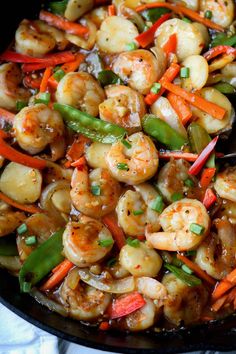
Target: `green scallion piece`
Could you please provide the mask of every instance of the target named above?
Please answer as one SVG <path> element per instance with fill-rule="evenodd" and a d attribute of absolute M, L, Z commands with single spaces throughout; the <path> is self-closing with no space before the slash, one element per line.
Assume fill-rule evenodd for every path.
<path fill-rule="evenodd" d="M 204 226 L 200 225 L 196 223 L 192 223 L 190 226 L 189 230 L 195 234 L 199 235 L 203 234 L 204 230 L 205 230 Z"/>
<path fill-rule="evenodd" d="M 175 256 L 174 256 L 171 263 L 173 265 L 180 268 L 181 266 L 182 268 L 183 262 L 182 261 Z"/>
<path fill-rule="evenodd" d="M 101 189 L 99 185 L 92 185 L 91 187 L 91 191 L 93 195 L 97 196 L 101 195 Z"/>
<path fill-rule="evenodd" d="M 30 292 L 31 288 L 31 283 L 27 282 L 24 282 L 22 285 L 22 292 L 26 293 Z"/>
<path fill-rule="evenodd" d="M 99 240 L 98 243 L 101 247 L 111 247 L 109 246 L 113 245 L 114 242 L 113 239 L 102 239 L 104 240 Z"/>
<path fill-rule="evenodd" d="M 154 201 L 151 202 L 150 208 L 155 211 L 159 213 L 161 213 L 163 211 L 164 207 L 163 198 L 161 196 L 157 196 Z"/>
<path fill-rule="evenodd" d="M 61 1 L 54 1 L 49 3 L 49 8 L 53 14 L 62 15 L 64 15 L 64 11 L 65 12 L 68 1 L 69 0 L 63 0 Z"/>
<path fill-rule="evenodd" d="M 46 105 L 48 105 L 48 104 L 50 101 L 51 96 L 50 93 L 46 92 L 42 93 L 41 92 L 37 98 L 35 98 L 35 103 L 42 103 Z"/>
<path fill-rule="evenodd" d="M 189 78 L 190 73 L 190 69 L 187 67 L 182 67 L 180 71 L 180 77 L 183 78 Z"/>
<path fill-rule="evenodd" d="M 121 141 L 124 146 L 128 149 L 132 148 L 132 145 L 126 140 L 124 139 Z"/>
<path fill-rule="evenodd" d="M 37 243 L 37 239 L 36 236 L 29 236 L 25 239 L 25 243 L 27 246 L 31 246 L 36 244 Z"/>
<path fill-rule="evenodd" d="M 210 19 L 211 19 L 213 15 L 212 11 L 208 10 L 206 12 L 205 10 L 204 16 L 205 18 Z"/>
<path fill-rule="evenodd" d="M 128 51 L 132 51 L 137 49 L 138 48 L 136 43 L 134 42 L 130 42 L 132 43 L 128 43 L 126 46 L 126 50 Z"/>
<path fill-rule="evenodd" d="M 183 194 L 181 193 L 176 192 L 172 194 L 171 199 L 173 202 L 179 201 L 180 200 L 184 198 Z"/>
<path fill-rule="evenodd" d="M 170 264 L 165 264 L 164 267 L 174 274 L 176 277 L 185 283 L 189 286 L 196 286 L 201 285 L 202 281 L 194 275 L 188 274 L 184 271 L 182 269 Z"/>
<path fill-rule="evenodd" d="M 150 90 L 151 92 L 155 94 L 159 93 L 161 88 L 161 84 L 159 83 L 154 83 Z"/>
<path fill-rule="evenodd" d="M 130 237 L 129 236 L 126 240 L 126 243 L 130 246 L 136 248 L 140 246 L 140 241 L 137 239 L 133 239 Z"/>
<path fill-rule="evenodd" d="M 182 20 L 187 23 L 192 23 L 192 22 L 189 18 L 185 17 L 183 17 Z"/>
<path fill-rule="evenodd" d="M 196 254 L 196 250 L 189 250 L 191 251 L 186 251 L 185 254 L 187 256 L 195 256 Z"/>
<path fill-rule="evenodd" d="M 24 223 L 20 225 L 17 229 L 17 233 L 20 235 L 26 232 L 28 229 L 27 225 Z"/>
<path fill-rule="evenodd" d="M 190 187 L 194 187 L 194 183 L 192 179 L 191 178 L 187 178 L 184 182 L 185 186 Z"/>
<path fill-rule="evenodd" d="M 56 80 L 58 83 L 65 75 L 65 71 L 61 69 L 58 69 L 53 75 L 53 76 Z"/>
<path fill-rule="evenodd" d="M 182 267 L 181 267 L 184 272 L 188 274 L 193 274 L 193 272 L 189 267 L 184 264 L 183 263 Z"/>
<path fill-rule="evenodd" d="M 128 171 L 129 169 L 128 165 L 126 164 L 128 163 L 118 163 L 117 166 L 117 168 L 121 170 L 125 170 Z"/>
<path fill-rule="evenodd" d="M 22 109 L 27 106 L 27 102 L 21 101 L 17 101 L 16 104 L 16 109 L 18 112 Z"/>
<path fill-rule="evenodd" d="M 138 215 L 142 215 L 144 212 L 144 211 L 140 209 L 141 210 L 135 210 L 133 211 L 133 215 L 138 216 Z"/>

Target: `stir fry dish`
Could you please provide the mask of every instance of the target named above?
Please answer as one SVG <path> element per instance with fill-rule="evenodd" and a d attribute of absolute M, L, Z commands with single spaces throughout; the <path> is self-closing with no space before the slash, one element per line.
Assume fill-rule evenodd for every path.
<path fill-rule="evenodd" d="M 30 294 L 37 301 L 51 310 L 102 330 L 142 331 L 147 330 L 162 331 L 224 318 L 236 311 L 236 167 L 223 159 L 222 146 L 232 130 L 235 114 L 232 104 L 236 85 L 236 24 L 233 0 L 185 0 L 181 1 L 117 0 L 63 0 L 45 3 L 36 19 L 23 19 L 16 31 L 14 41 L 0 56 L 0 265 L 19 278 L 19 291 Z"/>

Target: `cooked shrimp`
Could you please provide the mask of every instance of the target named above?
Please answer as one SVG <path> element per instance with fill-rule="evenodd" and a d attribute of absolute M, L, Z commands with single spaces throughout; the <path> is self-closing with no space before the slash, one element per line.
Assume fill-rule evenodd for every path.
<path fill-rule="evenodd" d="M 108 7 L 106 6 L 100 6 L 95 8 L 86 15 L 86 17 L 94 23 L 98 29 L 100 28 L 103 22 L 108 16 Z"/>
<path fill-rule="evenodd" d="M 212 21 L 223 27 L 227 27 L 233 22 L 234 16 L 234 1 L 232 0 L 223 1 L 221 0 L 200 0 L 200 10 L 203 12 L 209 10 L 212 12 L 212 16 L 211 21 Z"/>
<path fill-rule="evenodd" d="M 162 306 L 167 298 L 167 290 L 165 286 L 160 282 L 150 277 L 140 277 L 136 279 L 136 285 L 138 292 L 151 299 L 156 300 L 154 304 L 158 304 L 158 306 Z"/>
<path fill-rule="evenodd" d="M 123 143 L 119 141 L 114 144 L 111 148 L 106 158 L 107 165 L 111 173 L 117 180 L 133 185 L 139 184 L 149 179 L 156 173 L 158 166 L 158 154 L 154 144 L 151 139 L 147 136 L 140 132 L 129 136 L 129 141 L 131 145 L 131 148 L 126 148 Z"/>
<path fill-rule="evenodd" d="M 182 79 L 182 87 L 188 91 L 199 90 L 204 87 L 207 81 L 208 77 L 209 69 L 208 64 L 206 60 L 203 56 L 199 55 L 191 55 L 186 58 L 182 63 L 183 66 L 189 68 L 189 77 L 187 78 Z"/>
<path fill-rule="evenodd" d="M 95 169 L 89 173 L 86 167 L 81 170 L 75 169 L 72 177 L 71 186 L 72 186 L 71 195 L 72 202 L 76 209 L 88 216 L 94 217 L 98 218 L 105 215 L 114 210 L 118 200 L 120 193 L 120 186 L 118 182 L 109 174 L 108 170 L 99 168 Z M 90 189 L 94 186 L 99 187 L 99 193 L 94 195 Z"/>
<path fill-rule="evenodd" d="M 158 253 L 153 249 L 147 246 L 145 243 L 141 242 L 138 247 L 133 247 L 128 244 L 122 247 L 119 257 L 119 261 L 123 268 L 129 271 L 133 276 L 139 276 L 156 277 L 160 270 L 162 265 L 162 260 Z"/>
<path fill-rule="evenodd" d="M 81 19 L 80 23 L 89 29 L 89 32 L 87 38 L 85 39 L 82 37 L 68 33 L 65 34 L 67 40 L 73 44 L 83 49 L 87 50 L 91 50 L 94 46 L 96 39 L 96 35 L 97 29 L 95 24 L 87 18 L 87 15 L 85 18 Z"/>
<path fill-rule="evenodd" d="M 197 250 L 197 252 L 195 260 L 198 265 L 211 276 L 217 279 L 222 279 L 235 268 L 236 264 L 236 231 L 234 226 L 230 222 L 226 220 L 217 219 L 213 222 L 217 229 L 217 233 L 213 233 L 206 239 L 204 241 Z"/>
<path fill-rule="evenodd" d="M 63 234 L 63 244 L 64 248 L 63 251 L 66 257 L 72 262 L 76 265 L 80 267 L 86 267 L 104 258 L 110 251 L 113 245 L 113 241 L 112 236 L 109 230 L 100 222 L 94 219 L 84 216 L 82 216 L 78 222 L 74 222 L 70 221 L 67 225 L 65 230 Z M 102 245 L 102 241 L 107 240 L 112 241 L 107 247 Z"/>
<path fill-rule="evenodd" d="M 182 194 L 187 190 L 184 183 L 187 178 L 193 179 L 189 174 L 188 176 L 188 171 L 191 165 L 186 161 L 181 159 L 179 160 L 172 160 L 165 164 L 161 169 L 158 175 L 157 180 L 157 186 L 166 201 L 172 202 L 172 196 L 176 193 L 180 193 Z"/>
<path fill-rule="evenodd" d="M 162 56 L 160 53 L 159 58 L 156 57 L 149 51 L 142 49 L 132 51 L 121 53 L 115 61 L 113 65 L 113 69 L 116 74 L 126 83 L 133 89 L 137 91 L 142 94 L 147 94 L 150 90 L 152 86 L 162 75 L 165 69 L 162 64 L 164 53 L 161 50 Z"/>
<path fill-rule="evenodd" d="M 171 251 L 184 251 L 196 248 L 204 239 L 208 233 L 210 225 L 210 218 L 203 204 L 197 200 L 185 198 L 170 205 L 163 211 L 159 218 L 163 231 L 164 232 L 159 232 L 153 233 L 150 226 L 147 227 L 146 233 L 146 237 L 148 241 L 148 244 L 157 249 Z M 193 223 L 201 226 L 203 228 L 200 235 L 190 231 L 190 228 Z"/>
<path fill-rule="evenodd" d="M 0 107 L 10 110 L 15 111 L 16 107 L 16 102 L 19 100 L 27 102 L 31 94 L 25 89 L 18 86 L 21 82 L 21 72 L 19 67 L 14 63 L 7 63 L 0 65 Z"/>
<path fill-rule="evenodd" d="M 41 21 L 33 21 L 23 20 L 20 24 L 16 32 L 15 37 L 15 43 L 16 51 L 20 53 L 36 57 L 40 57 L 48 53 L 58 46 L 58 49 L 62 50 L 67 46 L 68 42 L 65 37 L 64 33 L 53 27 L 52 27 Z"/>
<path fill-rule="evenodd" d="M 179 60 L 182 61 L 186 58 L 191 55 L 196 55 L 201 53 L 204 43 L 204 39 L 200 30 L 191 23 L 187 23 L 179 19 L 176 18 L 168 20 L 161 25 L 157 30 L 155 34 L 156 39 L 155 43 L 160 46 L 163 47 L 169 38 L 172 34 L 176 33 L 177 37 L 177 48 L 176 53 Z"/>
<path fill-rule="evenodd" d="M 93 78 L 93 76 L 85 72 L 73 72 L 65 75 L 59 83 L 57 88 L 56 97 L 57 101 L 62 104 L 70 105 L 83 111 L 96 117 L 98 114 L 99 108 L 98 110 L 99 105 L 105 98 L 104 92 L 97 80 Z"/>
<path fill-rule="evenodd" d="M 70 317 L 80 320 L 89 321 L 103 315 L 111 300 L 110 294 L 103 292 L 83 283 L 79 281 L 78 269 L 74 267 L 69 273 L 63 282 L 59 292 L 60 296 L 62 300 L 68 308 L 68 312 Z M 77 278 L 77 281 L 74 279 Z"/>
<path fill-rule="evenodd" d="M 122 195 L 118 202 L 116 209 L 119 224 L 127 235 L 135 236 L 144 234 L 146 224 L 152 224 L 153 230 L 158 232 L 160 228 L 158 213 L 152 209 L 152 204 L 158 196 L 158 194 L 154 187 L 145 183 L 139 185 L 134 187 L 136 191 L 128 190 Z M 135 215 L 135 211 L 140 212 Z"/>
<path fill-rule="evenodd" d="M 182 323 L 185 325 L 191 324 L 198 321 L 200 318 L 204 307 L 207 301 L 208 297 L 207 289 L 202 285 L 191 287 L 187 285 L 177 278 L 174 274 L 171 273 L 164 276 L 162 283 L 167 289 L 168 293 L 168 297 L 164 304 L 164 315 L 168 321 L 178 326 Z"/>
<path fill-rule="evenodd" d="M 27 107 L 23 108 L 15 117 L 13 125 L 17 141 L 21 148 L 31 154 L 36 154 L 42 151 L 47 145 L 51 145 L 58 139 L 62 144 L 63 139 L 64 129 L 64 124 L 62 119 L 59 113 L 49 108 L 43 104 L 36 104 L 35 106 Z"/>
<path fill-rule="evenodd" d="M 23 222 L 25 218 L 25 214 L 22 212 L 14 211 L 4 202 L 0 200 L 0 237 L 5 236 L 15 231 L 16 228 Z"/>
<path fill-rule="evenodd" d="M 117 124 L 125 128 L 128 132 L 130 134 L 141 130 L 141 119 L 144 115 L 146 113 L 146 109 L 144 101 L 143 96 L 137 92 L 126 86 L 120 85 L 109 85 L 105 90 L 107 98 L 104 102 L 100 104 L 99 108 L 99 112 L 100 118 L 106 121 Z"/>
<path fill-rule="evenodd" d="M 91 145 L 86 148 L 85 154 L 88 165 L 94 168 L 101 168 L 106 169 L 107 167 L 106 160 L 106 156 L 111 147 L 111 145 L 98 142 L 93 142 Z"/>
<path fill-rule="evenodd" d="M 96 43 L 99 49 L 103 52 L 110 53 L 108 54 L 119 53 L 125 51 L 128 44 L 134 41 L 135 37 L 139 35 L 138 30 L 134 24 L 130 21 L 122 17 L 116 16 L 110 16 L 105 18 L 101 25 L 100 30 L 97 32 Z"/>
<path fill-rule="evenodd" d="M 195 11 L 198 11 L 199 7 L 199 0 L 183 0 L 183 1 L 180 0 L 180 4 L 182 2 L 186 5 L 185 6 Z"/>
<path fill-rule="evenodd" d="M 223 219 L 224 220 L 228 220 L 230 223 L 235 225 L 236 223 L 236 203 L 227 199 L 223 199 L 222 202 L 221 208 L 220 209 L 217 213 L 217 215 L 218 217 Z"/>
<path fill-rule="evenodd" d="M 224 198 L 231 201 L 236 202 L 236 167 L 228 167 L 223 171 L 217 174 L 216 180 L 214 184 L 214 187 L 216 191 L 221 198 Z"/>

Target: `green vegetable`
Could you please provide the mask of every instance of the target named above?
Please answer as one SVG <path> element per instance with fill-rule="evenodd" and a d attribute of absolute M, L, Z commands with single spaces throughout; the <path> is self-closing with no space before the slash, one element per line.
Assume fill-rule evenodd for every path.
<path fill-rule="evenodd" d="M 88 62 L 89 66 L 89 72 L 98 79 L 99 73 L 103 71 L 110 71 L 108 70 L 104 70 L 104 65 L 102 60 L 100 56 L 97 51 L 93 51 L 85 58 L 87 64 Z"/>
<path fill-rule="evenodd" d="M 61 69 L 58 69 L 54 74 L 53 76 L 56 80 L 57 81 L 59 82 L 65 75 L 65 71 Z"/>
<path fill-rule="evenodd" d="M 125 170 L 128 171 L 129 169 L 128 165 L 126 164 L 128 163 L 118 163 L 117 166 L 117 168 L 121 170 Z"/>
<path fill-rule="evenodd" d="M 200 279 L 193 275 L 187 274 L 186 272 L 179 268 L 173 265 L 167 264 L 165 264 L 164 267 L 170 271 L 179 279 L 185 283 L 189 286 L 192 286 L 190 287 L 201 285 L 202 282 L 201 279 Z"/>
<path fill-rule="evenodd" d="M 219 91 L 224 94 L 231 94 L 235 93 L 235 87 L 230 84 L 226 82 L 220 82 L 216 84 L 213 87 Z"/>
<path fill-rule="evenodd" d="M 236 44 L 236 34 L 229 37 L 224 33 L 220 33 L 215 36 L 210 45 L 210 47 L 214 47 L 220 45 L 235 46 Z"/>
<path fill-rule="evenodd" d="M 171 263 L 173 265 L 180 268 L 183 264 L 184 263 L 180 260 L 175 256 L 174 256 Z"/>
<path fill-rule="evenodd" d="M 190 69 L 187 67 L 182 67 L 180 71 L 180 77 L 183 78 L 189 78 L 190 73 Z"/>
<path fill-rule="evenodd" d="M 137 49 L 138 48 L 136 43 L 134 42 L 130 42 L 132 43 L 128 43 L 126 46 L 126 50 L 128 51 L 132 51 Z"/>
<path fill-rule="evenodd" d="M 60 112 L 66 123 L 68 127 L 77 132 L 79 132 L 94 141 L 98 141 L 107 144 L 111 144 L 123 138 L 127 132 L 125 129 L 117 125 L 95 118 L 88 114 L 84 112 L 78 110 L 71 106 L 55 103 L 54 105 L 54 109 Z"/>
<path fill-rule="evenodd" d="M 144 132 L 151 136 L 161 143 L 167 146 L 169 149 L 174 150 L 179 150 L 186 142 L 187 144 L 187 140 L 177 132 L 164 121 L 151 114 L 146 114 L 143 118 L 142 123 Z"/>
<path fill-rule="evenodd" d="M 35 245 L 37 242 L 36 236 L 28 236 L 25 240 L 25 244 L 28 246 Z"/>
<path fill-rule="evenodd" d="M 192 23 L 192 22 L 189 18 L 185 17 L 183 17 L 182 20 L 187 23 Z"/>
<path fill-rule="evenodd" d="M 101 189 L 99 185 L 92 185 L 91 187 L 91 191 L 93 195 L 97 196 L 101 195 Z"/>
<path fill-rule="evenodd" d="M 0 256 L 17 256 L 18 254 L 18 252 L 16 244 L 16 240 L 15 235 L 8 235 L 10 236 L 5 236 L 0 238 Z"/>
<path fill-rule="evenodd" d="M 107 247 L 111 246 L 114 242 L 113 239 L 106 239 L 102 240 L 99 240 L 98 243 L 101 247 Z"/>
<path fill-rule="evenodd" d="M 184 182 L 185 186 L 189 187 L 191 187 L 189 188 L 194 187 L 194 183 L 192 179 L 191 178 L 187 178 Z"/>
<path fill-rule="evenodd" d="M 24 223 L 20 225 L 17 229 L 17 233 L 20 235 L 24 233 L 28 230 L 27 225 Z"/>
<path fill-rule="evenodd" d="M 183 194 L 181 193 L 176 192 L 172 194 L 171 199 L 173 202 L 179 201 L 180 200 L 184 198 Z"/>
<path fill-rule="evenodd" d="M 16 104 L 16 109 L 18 112 L 22 109 L 27 106 L 27 102 L 21 101 L 17 101 Z"/>
<path fill-rule="evenodd" d="M 196 254 L 196 250 L 189 250 L 191 251 L 186 251 L 185 254 L 187 256 L 195 256 Z"/>
<path fill-rule="evenodd" d="M 188 128 L 188 134 L 190 145 L 192 152 L 199 154 L 201 153 L 204 148 L 208 145 L 211 140 L 211 138 L 210 136 L 204 128 L 198 124 L 193 122 L 193 123 L 190 124 Z"/>
<path fill-rule="evenodd" d="M 63 1 L 58 1 L 50 2 L 49 5 L 49 9 L 50 9 L 52 13 L 60 15 L 64 15 L 64 13 L 66 9 L 68 1 L 69 0 L 61 0 Z"/>
<path fill-rule="evenodd" d="M 155 94 L 159 93 L 159 92 L 161 88 L 161 84 L 159 83 L 153 83 L 155 84 L 151 87 L 150 91 Z"/>
<path fill-rule="evenodd" d="M 110 258 L 112 259 L 108 260 L 106 265 L 109 267 L 111 267 L 115 265 L 117 261 L 117 259 L 115 258 Z"/>
<path fill-rule="evenodd" d="M 30 292 L 31 288 L 31 283 L 29 282 L 23 282 L 21 291 L 25 293 Z"/>
<path fill-rule="evenodd" d="M 213 15 L 212 12 L 213 11 L 208 10 L 204 13 L 204 17 L 208 19 L 211 19 Z"/>
<path fill-rule="evenodd" d="M 158 211 L 156 212 L 161 213 L 163 211 L 164 207 L 163 198 L 161 196 L 157 196 L 155 200 L 151 203 L 150 208 L 153 210 Z"/>
<path fill-rule="evenodd" d="M 48 104 L 50 101 L 50 97 L 51 97 L 50 93 L 46 92 L 42 92 L 44 93 L 40 93 L 36 99 L 35 97 L 35 104 L 40 103 L 44 103 L 42 104 L 48 105 Z"/>
<path fill-rule="evenodd" d="M 109 70 L 104 70 L 98 73 L 98 79 L 103 87 L 104 86 L 105 86 L 113 84 L 123 84 L 123 82 L 118 75 L 116 75 L 113 71 Z"/>
<path fill-rule="evenodd" d="M 144 211 L 140 209 L 141 210 L 135 210 L 133 211 L 133 215 L 138 216 L 138 215 L 142 215 L 144 212 Z"/>
<path fill-rule="evenodd" d="M 193 274 L 193 272 L 189 267 L 184 264 L 183 264 L 181 268 L 182 268 L 182 270 L 188 274 Z"/>
<path fill-rule="evenodd" d="M 121 141 L 124 146 L 128 149 L 132 148 L 132 145 L 126 140 L 124 139 Z"/>
<path fill-rule="evenodd" d="M 63 247 L 62 242 L 62 235 L 65 230 L 61 229 L 53 234 L 50 238 L 34 250 L 28 257 L 24 263 L 19 273 L 19 279 L 21 291 L 25 290 L 24 289 L 24 283 L 26 282 L 33 286 L 46 276 L 53 268 L 61 262 L 64 258 L 62 254 Z"/>
<path fill-rule="evenodd" d="M 130 237 L 129 236 L 126 240 L 126 243 L 130 246 L 136 248 L 140 246 L 140 241 L 137 239 L 133 239 Z"/>
<path fill-rule="evenodd" d="M 204 226 L 200 225 L 196 223 L 192 223 L 191 225 L 190 223 L 190 226 L 189 230 L 194 233 L 198 235 L 201 235 L 204 231 L 205 230 Z"/>
<path fill-rule="evenodd" d="M 153 24 L 163 15 L 167 13 L 172 12 L 168 9 L 164 8 L 155 8 L 151 9 L 145 10 L 141 13 L 143 17 L 144 17 L 146 21 L 152 22 Z"/>

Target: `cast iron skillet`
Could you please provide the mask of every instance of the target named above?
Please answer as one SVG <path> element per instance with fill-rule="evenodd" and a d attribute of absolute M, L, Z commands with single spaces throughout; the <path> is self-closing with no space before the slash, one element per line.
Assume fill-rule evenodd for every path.
<path fill-rule="evenodd" d="M 28 295 L 20 293 L 18 283 L 18 279 L 13 277 L 3 270 L 0 270 L 0 302 L 18 315 L 40 328 L 66 340 L 90 347 L 108 351 L 124 353 L 142 353 L 147 354 L 187 352 L 198 350 L 212 350 L 227 351 L 236 349 L 236 316 L 232 316 L 227 319 L 185 329 L 180 329 L 172 332 L 127 334 L 116 331 L 103 332 L 98 331 L 94 328 L 85 326 L 76 321 L 51 312 Z M 40 0 L 23 0 L 15 2 L 4 1 L 4 8 L 0 13 L 0 46 L 1 52 L 10 43 L 14 35 L 17 25 L 22 18 L 32 18 L 37 16 L 40 8 Z M 236 134 L 232 133 L 228 141 L 232 150 L 233 137 Z"/>

